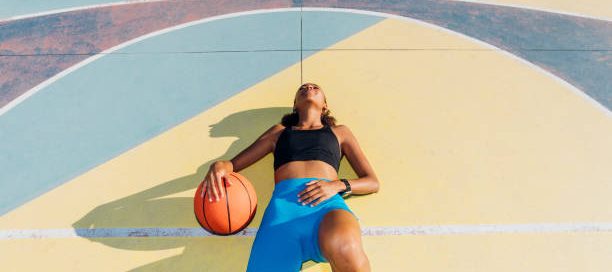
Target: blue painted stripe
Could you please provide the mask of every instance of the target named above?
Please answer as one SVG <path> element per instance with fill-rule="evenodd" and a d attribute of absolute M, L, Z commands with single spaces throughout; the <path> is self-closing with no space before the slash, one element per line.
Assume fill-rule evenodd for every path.
<path fill-rule="evenodd" d="M 318 11 L 304 10 L 302 14 L 303 26 L 303 50 L 314 50 L 328 47 L 327 40 L 334 40 L 337 35 L 336 32 L 350 32 L 353 27 L 349 24 L 344 23 L 356 14 L 355 13 L 343 12 L 322 12 Z M 379 18 L 384 19 L 388 18 L 381 14 Z"/>
<path fill-rule="evenodd" d="M 130 54 L 110 54 L 84 66 L 37 93 L 0 117 L 0 211 L 1 215 L 102 163 L 144 142 L 299 61 L 300 20 L 298 11 L 249 15 L 219 20 L 192 26 L 145 40 L 117 52 Z M 330 23 L 317 22 L 325 33 L 316 41 L 319 48 L 325 48 L 383 19 L 369 15 L 343 14 Z M 292 49 L 298 51 L 280 51 L 194 54 L 168 53 L 134 54 L 138 52 L 179 52 L 199 50 L 229 49 L 265 48 L 272 49 Z M 301 75 L 295 74 L 296 88 Z M 306 57 L 316 52 L 303 52 Z"/>

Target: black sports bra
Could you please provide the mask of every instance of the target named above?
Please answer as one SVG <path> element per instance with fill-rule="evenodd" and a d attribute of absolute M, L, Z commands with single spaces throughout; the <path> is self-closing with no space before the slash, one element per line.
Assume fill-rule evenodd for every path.
<path fill-rule="evenodd" d="M 339 141 L 329 125 L 325 124 L 323 128 L 311 130 L 293 130 L 291 126 L 285 128 L 279 136 L 274 151 L 274 171 L 284 164 L 293 161 L 318 160 L 328 163 L 336 169 L 338 173 L 340 161 L 342 157 L 341 150 L 339 146 Z"/>

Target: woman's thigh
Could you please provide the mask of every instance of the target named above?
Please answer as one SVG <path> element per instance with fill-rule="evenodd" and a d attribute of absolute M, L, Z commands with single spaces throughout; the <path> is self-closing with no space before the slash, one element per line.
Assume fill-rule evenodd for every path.
<path fill-rule="evenodd" d="M 318 237 L 321 254 L 328 260 L 333 257 L 335 250 L 341 246 L 349 244 L 357 245 L 362 250 L 361 228 L 357 219 L 353 213 L 343 209 L 335 209 L 326 213 L 320 224 L 319 229 Z"/>

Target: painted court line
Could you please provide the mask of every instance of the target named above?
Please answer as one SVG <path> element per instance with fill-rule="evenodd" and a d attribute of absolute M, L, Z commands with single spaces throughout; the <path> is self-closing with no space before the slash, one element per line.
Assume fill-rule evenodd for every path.
<path fill-rule="evenodd" d="M 472 41 L 494 51 L 497 51 L 530 67 L 549 77 L 570 89 L 576 95 L 581 97 L 608 117 L 612 117 L 612 112 L 596 100 L 563 79 L 540 67 L 510 52 L 485 42 L 458 32 L 433 24 L 407 17 L 384 13 L 360 10 L 332 8 L 303 8 L 287 8 L 256 10 L 219 15 L 181 24 L 152 32 L 117 45 L 92 56 L 68 68 L 40 83 L 0 108 L 0 116 L 1 116 L 42 89 L 78 69 L 108 54 L 143 40 L 184 28 L 204 23 L 227 18 L 231 18 L 245 15 L 262 14 L 275 12 L 306 11 L 320 11 L 346 13 L 362 14 L 386 18 L 392 18 L 406 21 L 460 36 L 467 40 Z"/>
<path fill-rule="evenodd" d="M 456 234 L 480 234 L 503 233 L 549 233 L 568 232 L 572 233 L 579 232 L 612 232 L 612 223 L 569 223 L 565 224 L 553 223 L 543 223 L 541 224 L 492 224 L 470 225 L 449 225 L 382 227 L 370 227 L 362 228 L 362 235 L 369 236 L 412 235 L 433 235 Z M 31 239 L 74 238 L 115 238 L 128 237 L 132 238 L 143 237 L 177 237 L 175 238 L 217 236 L 210 233 L 201 228 L 97 228 L 95 229 L 30 229 L 0 230 L 0 240 Z M 247 228 L 231 236 L 255 236 L 259 228 Z"/>
<path fill-rule="evenodd" d="M 280 8 L 282 9 L 266 10 L 257 10 L 225 14 L 206 18 L 177 25 L 158 30 L 135 38 L 114 46 L 83 60 L 72 66 L 45 80 L 19 96 L 4 106 L 0 108 L 0 116 L 1 116 L 31 96 L 60 79 L 96 60 L 104 56 L 131 45 L 150 38 L 181 29 L 213 21 L 236 17 L 247 15 L 262 14 L 277 12 L 284 12 L 299 11 L 299 8 Z"/>
<path fill-rule="evenodd" d="M 20 57 L 43 56 L 83 56 L 106 55 L 153 55 L 176 54 L 205 54 L 228 53 L 252 53 L 275 52 L 287 52 L 310 51 L 318 52 L 327 51 L 454 51 L 477 52 L 482 52 L 503 51 L 502 49 L 490 48 L 478 48 L 426 47 L 414 47 L 410 48 L 405 48 L 320 48 L 292 49 L 264 49 L 242 50 L 212 50 L 190 51 L 152 51 L 130 52 L 106 52 L 102 51 L 96 52 L 70 53 L 42 53 L 20 54 L 4 54 L 0 53 L 1 57 Z M 536 48 L 520 48 L 519 51 L 555 52 L 612 52 L 612 48 L 578 49 L 558 49 Z"/>
<path fill-rule="evenodd" d="M 574 94 L 580 97 L 603 113 L 605 116 L 612 117 L 612 111 L 607 109 L 604 105 L 576 87 L 563 79 L 555 75 L 541 67 L 508 51 L 486 42 L 459 32 L 417 19 L 391 14 L 376 12 L 359 10 L 345 9 L 313 8 L 302 8 L 306 11 L 315 11 L 320 10 L 332 12 L 343 12 L 359 14 L 363 14 L 388 18 L 392 18 L 409 22 L 445 32 L 454 35 L 464 38 L 464 39 L 480 45 L 485 48 L 488 48 L 526 65 L 554 80 L 569 89 Z M 0 108 L 0 110 L 0 116 L 2 113 Z"/>

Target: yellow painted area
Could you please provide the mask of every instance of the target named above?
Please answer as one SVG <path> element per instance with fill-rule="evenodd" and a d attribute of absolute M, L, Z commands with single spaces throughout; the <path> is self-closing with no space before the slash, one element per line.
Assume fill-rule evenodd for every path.
<path fill-rule="evenodd" d="M 361 219 L 362 227 L 380 226 L 387 227 L 459 224 L 512 224 L 609 222 L 612 217 L 609 163 L 612 159 L 612 119 L 563 83 L 508 55 L 495 50 L 473 51 L 428 50 L 410 51 L 351 51 L 321 51 L 303 61 L 304 80 L 319 83 L 326 94 L 332 115 L 352 130 L 381 181 L 380 193 L 348 198 L 347 203 Z M 199 227 L 193 215 L 192 196 L 211 162 L 235 156 L 291 109 L 294 93 L 300 83 L 298 63 L 133 149 L 18 208 L 0 218 L 0 229 L 90 228 L 113 227 Z M 443 235 L 363 236 L 364 246 L 374 271 L 603 271 L 611 252 L 612 235 L 608 233 L 557 233 L 558 234 L 461 234 Z M 244 271 L 254 237 L 199 237 L 195 238 L 84 238 L 0 240 L 0 253 L 5 267 L 22 267 L 26 270 L 50 269 L 55 270 L 120 271 L 129 270 L 190 271 L 205 267 L 213 271 Z M 410 21 L 387 19 L 337 44 L 331 48 L 403 48 L 407 45 L 453 48 L 488 48 L 462 36 Z M 273 156 L 269 155 L 241 172 L 253 182 L 259 198 L 258 213 L 249 227 L 258 227 L 273 189 Z M 330 271 L 329 265 L 306 262 L 303 271 Z M 350 179 L 357 177 L 344 158 L 339 175 Z"/>
<path fill-rule="evenodd" d="M 612 118 L 560 82 L 519 60 L 497 51 L 363 51 L 356 53 L 352 51 L 323 51 L 304 61 L 304 80 L 318 82 L 326 92 L 331 111 L 354 132 L 380 178 L 381 188 L 378 194 L 348 200 L 367 225 L 393 226 L 400 225 L 561 222 L 604 222 L 612 219 L 612 210 L 600 207 L 611 207 L 609 163 L 612 159 Z M 422 46 L 421 37 L 445 38 L 449 47 L 462 47 L 468 42 L 460 36 L 393 19 L 382 22 L 349 39 L 333 45 L 342 49 L 358 45 L 374 47 L 377 43 L 403 48 L 407 45 Z M 347 162 L 343 160 L 340 176 L 353 175 Z M 484 48 L 479 43 L 471 43 L 470 48 Z M 376 33 L 377 39 L 367 39 L 368 33 Z M 577 202 L 576 196 L 586 196 Z"/>
<path fill-rule="evenodd" d="M 58 239 L 25 239 L 6 241 L 0 241 L 0 258 L 3 262 L 3 271 L 37 271 L 41 270 L 56 271 L 244 271 L 246 264 L 241 261 L 247 259 L 253 239 L 242 237 L 201 237 L 181 238 L 174 237 L 170 238 L 107 238 L 90 241 L 78 238 Z M 226 261 L 230 259 L 237 261 Z"/>
<path fill-rule="evenodd" d="M 609 271 L 612 248 L 612 233 L 571 233 L 567 234 L 555 233 L 538 234 L 526 233 L 519 234 L 496 234 L 421 236 L 400 236 L 368 237 L 364 239 L 364 243 L 368 249 L 380 249 L 367 251 L 373 267 L 372 271 L 495 271 L 503 272 L 526 271 L 539 271 L 572 272 L 578 271 L 601 272 Z"/>
<path fill-rule="evenodd" d="M 541 9 L 547 10 L 553 12 L 562 12 L 593 17 L 602 18 L 608 20 L 612 20 L 612 2 L 605 0 L 586 0 L 582 1 L 562 0 L 477 0 L 475 1 L 467 0 L 464 2 L 474 2 L 496 4 L 517 6 L 518 7 Z"/>

